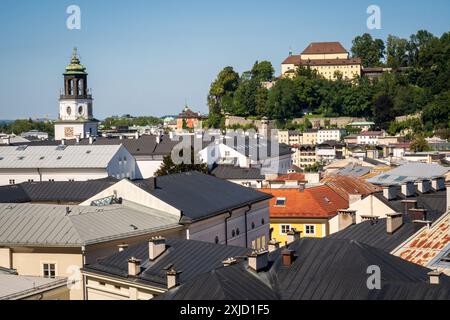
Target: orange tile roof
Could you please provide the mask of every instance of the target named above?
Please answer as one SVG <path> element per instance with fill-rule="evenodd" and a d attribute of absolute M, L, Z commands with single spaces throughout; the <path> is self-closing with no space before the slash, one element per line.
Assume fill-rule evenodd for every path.
<path fill-rule="evenodd" d="M 382 189 L 368 182 L 361 178 L 348 176 L 342 176 L 332 175 L 324 178 L 321 182 L 332 188 L 336 192 L 343 197 L 348 200 L 350 195 L 359 194 L 363 196 L 366 196 L 375 192 L 383 191 Z"/>
<path fill-rule="evenodd" d="M 426 266 L 450 244 L 450 213 L 445 214 L 431 229 L 425 228 L 414 237 L 406 244 L 397 251 L 393 253 L 403 259 L 419 265 Z"/>
<path fill-rule="evenodd" d="M 287 218 L 291 217 L 296 218 L 331 218 L 335 216 L 339 210 L 348 208 L 348 201 L 335 192 L 328 186 L 317 186 L 319 187 L 308 188 L 303 191 L 296 189 L 261 189 L 260 191 L 273 195 L 273 197 L 270 201 L 270 217 L 282 217 Z M 286 198 L 285 206 L 276 206 L 277 198 Z"/>
<path fill-rule="evenodd" d="M 308 47 L 304 50 L 302 54 L 333 54 L 348 53 L 346 49 L 342 46 L 340 42 L 312 42 L 314 43 L 310 43 Z"/>
<path fill-rule="evenodd" d="M 305 175 L 302 173 L 290 173 L 276 178 L 270 181 L 278 182 L 293 181 L 305 181 Z"/>

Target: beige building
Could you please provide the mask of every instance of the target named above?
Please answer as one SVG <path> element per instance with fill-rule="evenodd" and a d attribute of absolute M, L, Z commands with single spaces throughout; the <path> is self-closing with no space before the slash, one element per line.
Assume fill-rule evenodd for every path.
<path fill-rule="evenodd" d="M 278 141 L 280 144 L 283 143 L 290 146 L 297 146 L 303 144 L 303 135 L 302 133 L 298 131 L 289 130 L 286 130 L 282 131 L 278 131 Z"/>
<path fill-rule="evenodd" d="M 316 145 L 318 142 L 318 130 L 316 129 L 306 129 L 303 133 L 303 137 L 302 144 L 305 145 Z"/>
<path fill-rule="evenodd" d="M 20 276 L 39 277 L 49 279 L 66 278 L 70 291 L 70 300 L 82 300 L 83 296 L 80 269 L 85 263 L 92 263 L 117 251 L 118 245 L 136 243 L 157 235 L 176 237 L 181 237 L 185 234 L 180 231 L 184 228 L 178 222 L 178 217 L 169 213 L 142 207 L 138 210 L 135 205 L 133 209 L 120 205 L 115 205 L 103 207 L 89 207 L 25 204 L 0 204 L 0 267 L 14 270 Z"/>
<path fill-rule="evenodd" d="M 299 55 L 291 55 L 283 62 L 281 67 L 282 71 L 282 76 L 288 77 L 292 77 L 295 73 L 298 67 L 309 67 L 313 70 L 315 70 L 326 79 L 333 80 L 337 79 L 337 73 L 340 73 L 344 79 L 352 79 L 355 77 L 360 77 L 362 72 L 362 64 L 360 58 L 350 58 L 349 52 L 338 42 L 320 42 L 316 43 L 312 43 Z"/>
<path fill-rule="evenodd" d="M 0 271 L 0 300 L 70 300 L 70 292 L 68 287 L 66 278 L 61 278 L 57 279 L 38 277 L 20 276 L 13 274 L 2 274 Z"/>

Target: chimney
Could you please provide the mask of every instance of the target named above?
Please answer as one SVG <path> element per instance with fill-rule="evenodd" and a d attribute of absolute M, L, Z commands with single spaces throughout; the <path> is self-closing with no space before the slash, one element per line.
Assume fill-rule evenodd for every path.
<path fill-rule="evenodd" d="M 349 194 L 349 205 L 350 205 L 359 201 L 362 199 L 362 195 L 360 194 Z"/>
<path fill-rule="evenodd" d="M 423 179 L 418 182 L 418 191 L 422 193 L 426 193 L 430 192 L 431 188 L 431 181 L 427 179 Z"/>
<path fill-rule="evenodd" d="M 71 212 L 70 207 L 66 207 L 66 216 L 69 216 Z"/>
<path fill-rule="evenodd" d="M 224 267 L 228 267 L 234 265 L 238 263 L 238 260 L 237 259 L 230 257 L 232 258 L 229 258 L 223 261 L 222 263 Z"/>
<path fill-rule="evenodd" d="M 261 272 L 260 271 L 268 266 L 268 251 L 266 250 L 263 250 L 259 251 L 254 251 L 250 254 L 248 256 L 248 267 L 257 272 Z"/>
<path fill-rule="evenodd" d="M 407 215 L 409 214 L 409 210 L 417 208 L 417 200 L 404 200 L 400 202 L 403 204 L 403 212 L 406 216 Z"/>
<path fill-rule="evenodd" d="M 273 239 L 268 242 L 268 250 L 269 252 L 273 252 L 279 249 L 280 247 L 280 242 L 279 242 L 274 239 Z"/>
<path fill-rule="evenodd" d="M 137 259 L 134 257 L 132 257 L 128 262 L 128 276 L 136 277 L 141 271 L 141 260 Z"/>
<path fill-rule="evenodd" d="M 169 131 L 169 136 L 170 140 L 173 140 L 174 136 L 174 132 L 173 131 Z"/>
<path fill-rule="evenodd" d="M 402 184 L 401 188 L 402 194 L 406 197 L 410 197 L 414 196 L 416 191 L 415 189 L 415 185 L 413 181 L 407 181 L 406 183 Z"/>
<path fill-rule="evenodd" d="M 397 189 L 395 185 L 389 185 L 391 186 L 387 186 L 383 187 L 383 194 L 385 198 L 389 201 L 391 201 L 397 198 Z"/>
<path fill-rule="evenodd" d="M 352 225 L 356 224 L 356 211 L 352 210 L 339 210 L 338 213 L 338 225 L 339 231 L 343 230 Z"/>
<path fill-rule="evenodd" d="M 306 184 L 304 183 L 299 183 L 299 190 L 300 192 L 304 192 L 306 187 Z"/>
<path fill-rule="evenodd" d="M 119 247 L 118 248 L 119 252 L 122 252 L 128 248 L 128 244 L 121 244 L 117 246 Z"/>
<path fill-rule="evenodd" d="M 80 142 L 80 135 L 76 135 L 75 139 L 76 137 L 76 144 L 79 144 Z"/>
<path fill-rule="evenodd" d="M 409 208 L 408 214 L 410 218 L 411 221 L 415 221 L 417 220 L 422 221 L 426 221 L 427 219 L 427 211 L 426 209 L 412 208 L 410 210 Z"/>
<path fill-rule="evenodd" d="M 65 146 L 63 145 L 67 144 L 65 143 L 65 139 L 63 137 L 61 140 L 61 145 Z"/>
<path fill-rule="evenodd" d="M 291 229 L 287 234 L 287 243 L 290 244 L 300 239 L 301 237 L 301 232 L 298 231 L 294 229 Z"/>
<path fill-rule="evenodd" d="M 88 132 L 86 132 L 86 138 L 90 138 L 91 136 L 92 135 Z"/>
<path fill-rule="evenodd" d="M 387 233 L 390 235 L 394 234 L 398 229 L 402 227 L 403 223 L 403 214 L 401 213 L 395 213 L 393 214 L 387 214 L 386 229 Z"/>
<path fill-rule="evenodd" d="M 177 271 L 173 268 L 172 268 L 166 273 L 167 275 L 167 287 L 169 290 L 180 285 L 180 274 L 182 273 Z"/>
<path fill-rule="evenodd" d="M 447 211 L 449 211 L 450 209 L 450 182 L 447 182 L 446 185 L 446 201 Z"/>
<path fill-rule="evenodd" d="M 437 271 L 439 270 L 435 270 L 428 273 L 429 279 L 430 284 L 433 285 L 439 285 L 440 283 L 442 272 Z"/>
<path fill-rule="evenodd" d="M 445 178 L 441 176 L 442 177 L 437 177 L 433 178 L 431 184 L 432 184 L 432 188 L 436 191 L 441 191 L 445 189 Z"/>
<path fill-rule="evenodd" d="M 148 179 L 149 187 L 149 188 L 151 191 L 156 189 L 157 187 L 157 182 L 156 177 L 152 177 Z"/>
<path fill-rule="evenodd" d="M 89 136 L 89 145 L 92 145 L 94 141 L 94 140 L 93 136 Z"/>
<path fill-rule="evenodd" d="M 136 131 L 135 134 L 135 138 L 136 140 L 139 139 L 140 135 L 138 131 Z"/>
<path fill-rule="evenodd" d="M 157 259 L 160 255 L 164 253 L 166 249 L 166 242 L 165 238 L 160 237 L 156 237 L 149 240 L 149 260 L 153 261 L 153 260 Z"/>
<path fill-rule="evenodd" d="M 294 252 L 293 250 L 285 249 L 281 252 L 282 258 L 283 267 L 284 266 L 288 267 L 292 266 L 292 265 L 294 261 Z"/>
<path fill-rule="evenodd" d="M 123 138 L 124 138 L 122 134 L 119 136 L 119 140 L 123 140 Z"/>

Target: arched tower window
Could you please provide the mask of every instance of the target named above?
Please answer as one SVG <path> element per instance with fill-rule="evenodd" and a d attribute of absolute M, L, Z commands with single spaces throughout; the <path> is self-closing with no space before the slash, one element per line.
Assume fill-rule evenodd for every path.
<path fill-rule="evenodd" d="M 83 95 L 83 80 L 81 79 L 76 80 L 78 81 L 77 85 L 78 93 L 76 93 L 80 96 Z"/>
<path fill-rule="evenodd" d="M 70 79 L 68 85 L 69 85 L 68 89 L 69 89 L 68 91 L 69 95 L 73 95 L 74 87 L 74 80 L 72 79 Z"/>

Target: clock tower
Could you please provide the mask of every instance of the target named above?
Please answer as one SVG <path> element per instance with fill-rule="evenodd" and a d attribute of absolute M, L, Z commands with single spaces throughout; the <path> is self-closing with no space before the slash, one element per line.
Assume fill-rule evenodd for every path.
<path fill-rule="evenodd" d="M 55 140 L 68 139 L 76 139 L 78 136 L 81 140 L 90 136 L 96 136 L 98 132 L 98 120 L 94 119 L 93 114 L 93 101 L 91 93 L 87 86 L 87 74 L 86 69 L 81 63 L 75 47 L 74 49 L 70 63 L 66 68 L 64 75 L 64 88 L 61 93 L 59 101 L 59 117 L 55 124 Z"/>

